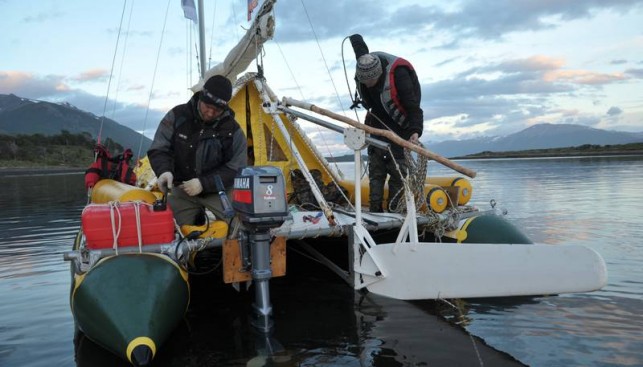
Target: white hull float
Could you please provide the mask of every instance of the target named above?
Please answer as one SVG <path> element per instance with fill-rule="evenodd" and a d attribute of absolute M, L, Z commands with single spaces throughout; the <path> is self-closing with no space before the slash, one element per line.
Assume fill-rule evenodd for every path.
<path fill-rule="evenodd" d="M 355 276 L 355 289 L 365 287 L 371 292 L 388 297 L 405 300 L 457 298 L 471 298 L 546 295 L 595 291 L 607 284 L 607 270 L 604 262 L 598 253 L 587 247 L 575 245 L 465 243 L 461 244 L 445 243 L 407 242 L 379 244 L 366 251 L 364 256 L 356 259 Z"/>

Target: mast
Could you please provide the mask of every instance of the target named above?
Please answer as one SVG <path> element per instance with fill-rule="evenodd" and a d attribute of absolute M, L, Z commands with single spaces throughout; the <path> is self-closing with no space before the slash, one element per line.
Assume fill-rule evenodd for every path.
<path fill-rule="evenodd" d="M 199 50 L 200 56 L 199 54 L 200 64 L 200 80 L 204 80 L 206 70 L 205 57 L 206 54 L 205 49 L 205 37 L 204 14 L 204 9 L 203 0 L 198 0 L 198 13 L 199 35 L 199 44 L 200 48 Z"/>

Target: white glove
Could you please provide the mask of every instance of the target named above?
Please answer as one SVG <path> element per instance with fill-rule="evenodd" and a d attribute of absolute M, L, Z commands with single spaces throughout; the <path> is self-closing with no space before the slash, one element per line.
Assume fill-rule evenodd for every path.
<path fill-rule="evenodd" d="M 158 177 L 157 184 L 159 188 L 163 193 L 166 193 L 173 188 L 173 174 L 170 172 L 164 172 Z"/>
<path fill-rule="evenodd" d="M 181 187 L 189 196 L 195 196 L 201 193 L 203 190 L 202 184 L 198 178 L 195 178 L 188 181 L 184 181 Z"/>

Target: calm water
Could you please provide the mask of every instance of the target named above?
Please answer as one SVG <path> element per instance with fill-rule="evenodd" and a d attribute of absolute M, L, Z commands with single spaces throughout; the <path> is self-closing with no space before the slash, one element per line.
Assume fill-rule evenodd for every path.
<path fill-rule="evenodd" d="M 509 219 L 535 241 L 554 244 L 577 243 L 593 248 L 605 258 L 609 274 L 609 284 L 599 292 L 550 297 L 495 300 L 471 300 L 461 303 L 463 317 L 434 302 L 404 302 L 357 294 L 330 275 L 323 274 L 273 280 L 272 286 L 276 326 L 273 340 L 254 333 L 249 325 L 251 295 L 218 290 L 196 299 L 184 322 L 158 357 L 157 365 L 192 366 L 216 365 L 229 366 L 281 365 L 286 366 L 393 366 L 448 365 L 449 355 L 457 354 L 465 366 L 499 365 L 484 347 L 485 343 L 514 357 L 522 363 L 535 366 L 643 366 L 643 227 L 640 222 L 643 215 L 643 157 L 589 158 L 462 161 L 458 163 L 479 172 L 474 184 L 473 203 L 487 209 L 492 198 L 509 211 Z M 70 248 L 79 225 L 79 216 L 84 204 L 82 175 L 0 176 L 0 281 L 0 366 L 114 366 L 122 363 L 84 339 L 74 340 L 74 327 L 68 301 L 70 278 L 68 264 L 62 260 L 62 254 Z M 470 333 L 484 340 L 471 338 L 433 315 L 436 309 L 448 318 L 461 322 Z M 260 355 L 268 348 L 284 349 L 281 357 L 267 364 Z M 449 171 L 432 162 L 429 168 L 431 175 L 448 175 Z M 350 175 L 350 168 L 343 164 L 345 174 Z"/>

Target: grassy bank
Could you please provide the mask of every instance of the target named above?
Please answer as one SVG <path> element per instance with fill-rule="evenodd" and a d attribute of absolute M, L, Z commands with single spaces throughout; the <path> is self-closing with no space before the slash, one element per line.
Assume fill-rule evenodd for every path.
<path fill-rule="evenodd" d="M 76 173 L 84 173 L 86 168 L 84 167 L 52 167 L 54 166 L 46 167 L 4 167 L 0 166 L 0 177 L 6 176 L 27 175 L 38 175 L 53 174 Z"/>
<path fill-rule="evenodd" d="M 594 145 L 588 144 L 575 147 L 541 149 L 537 149 L 517 151 L 493 152 L 489 151 L 463 156 L 450 158 L 453 159 L 477 159 L 500 158 L 531 158 L 554 157 L 588 156 L 609 155 L 643 155 L 643 143 L 631 143 L 633 144 L 611 145 Z"/>
<path fill-rule="evenodd" d="M 60 135 L 46 136 L 39 134 L 17 136 L 0 134 L 0 169 L 19 168 L 54 168 L 87 167 L 94 161 L 94 149 L 96 142 L 87 134 L 71 134 L 63 130 Z M 107 137 L 103 143 L 112 153 L 122 152 L 124 148 Z"/>

